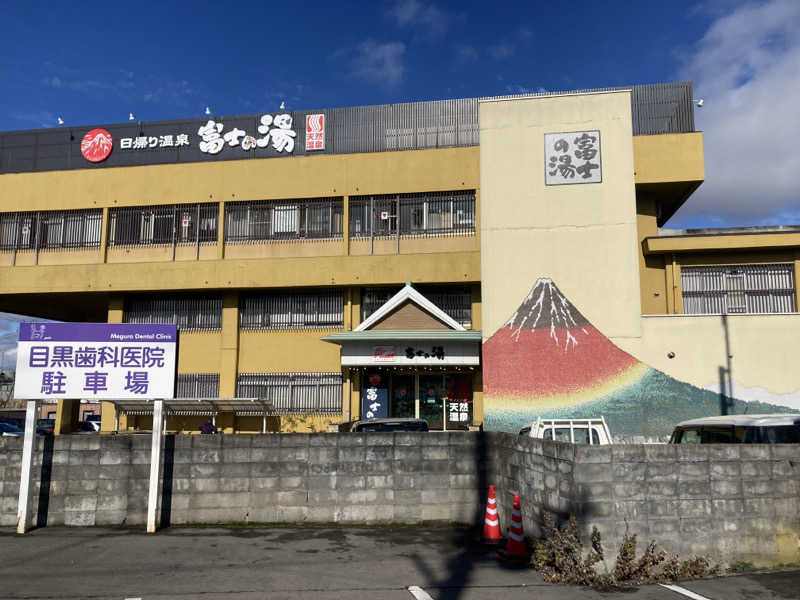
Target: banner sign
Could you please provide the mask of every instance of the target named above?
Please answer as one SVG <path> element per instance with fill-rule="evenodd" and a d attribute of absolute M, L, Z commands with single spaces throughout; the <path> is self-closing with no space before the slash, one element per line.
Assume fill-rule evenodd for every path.
<path fill-rule="evenodd" d="M 380 418 L 386 418 L 388 415 L 388 376 L 378 372 L 371 372 L 366 374 L 361 396 L 361 414 L 363 419 Z"/>
<path fill-rule="evenodd" d="M 174 324 L 69 323 L 37 323 L 20 323 L 14 397 L 22 399 L 61 398 L 121 399 L 144 398 L 170 399 L 174 397 L 176 362 L 177 330 Z"/>

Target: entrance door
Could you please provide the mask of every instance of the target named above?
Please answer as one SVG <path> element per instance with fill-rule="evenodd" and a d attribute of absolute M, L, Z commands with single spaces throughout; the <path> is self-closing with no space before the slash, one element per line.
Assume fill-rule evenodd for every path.
<path fill-rule="evenodd" d="M 419 417 L 427 421 L 430 429 L 443 429 L 443 418 L 444 398 L 446 395 L 443 384 L 443 375 L 419 375 Z"/>
<path fill-rule="evenodd" d="M 391 398 L 389 414 L 394 418 L 415 418 L 415 393 L 414 395 L 415 384 L 413 375 L 398 375 L 396 374 L 392 376 L 391 387 Z"/>

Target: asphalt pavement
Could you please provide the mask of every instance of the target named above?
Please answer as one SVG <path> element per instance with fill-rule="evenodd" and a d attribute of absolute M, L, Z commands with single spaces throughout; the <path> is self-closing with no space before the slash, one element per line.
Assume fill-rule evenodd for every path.
<path fill-rule="evenodd" d="M 7 529 L 0 529 L 0 598 L 92 599 L 96 598 L 156 600 L 170 598 L 212 600 L 220 599 L 365 600 L 515 600 L 528 599 L 679 600 L 692 597 L 696 600 L 800 599 L 800 571 L 784 571 L 679 583 L 679 590 L 650 585 L 616 592 L 600 592 L 584 588 L 547 584 L 532 570 L 507 565 L 477 543 L 470 531 L 442 528 L 170 528 L 149 536 L 139 529 L 73 528 L 54 527 L 39 529 L 20 537 Z"/>

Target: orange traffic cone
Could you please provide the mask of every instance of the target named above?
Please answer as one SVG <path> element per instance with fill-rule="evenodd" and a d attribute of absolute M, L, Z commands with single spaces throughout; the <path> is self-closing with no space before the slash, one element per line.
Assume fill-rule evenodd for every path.
<path fill-rule="evenodd" d="M 511 517 L 511 521 L 509 526 L 507 543 L 504 551 L 497 553 L 504 559 L 510 561 L 524 561 L 527 557 L 527 549 L 524 538 L 519 496 L 514 493 L 513 502 L 513 507 Z"/>
<path fill-rule="evenodd" d="M 490 484 L 489 489 L 484 522 L 483 531 L 481 542 L 488 545 L 498 545 L 503 542 L 503 538 L 500 533 L 499 522 L 494 486 Z"/>

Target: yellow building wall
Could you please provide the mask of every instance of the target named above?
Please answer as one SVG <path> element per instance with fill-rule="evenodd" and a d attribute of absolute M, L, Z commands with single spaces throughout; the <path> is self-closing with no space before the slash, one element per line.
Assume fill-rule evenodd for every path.
<path fill-rule="evenodd" d="M 478 187 L 479 147 L 452 148 L 354 154 L 339 154 L 177 164 L 5 174 L 0 177 L 0 203 L 3 212 L 247 200 L 326 197 L 332 196 L 474 189 Z"/>
<path fill-rule="evenodd" d="M 641 295 L 639 277 L 630 95 L 629 91 L 480 102 L 481 241 L 482 317 L 484 339 L 488 338 L 511 316 L 539 277 L 550 277 L 562 291 L 588 319 L 612 338 L 640 335 Z M 545 186 L 544 134 L 599 129 L 601 138 L 602 183 Z"/>

